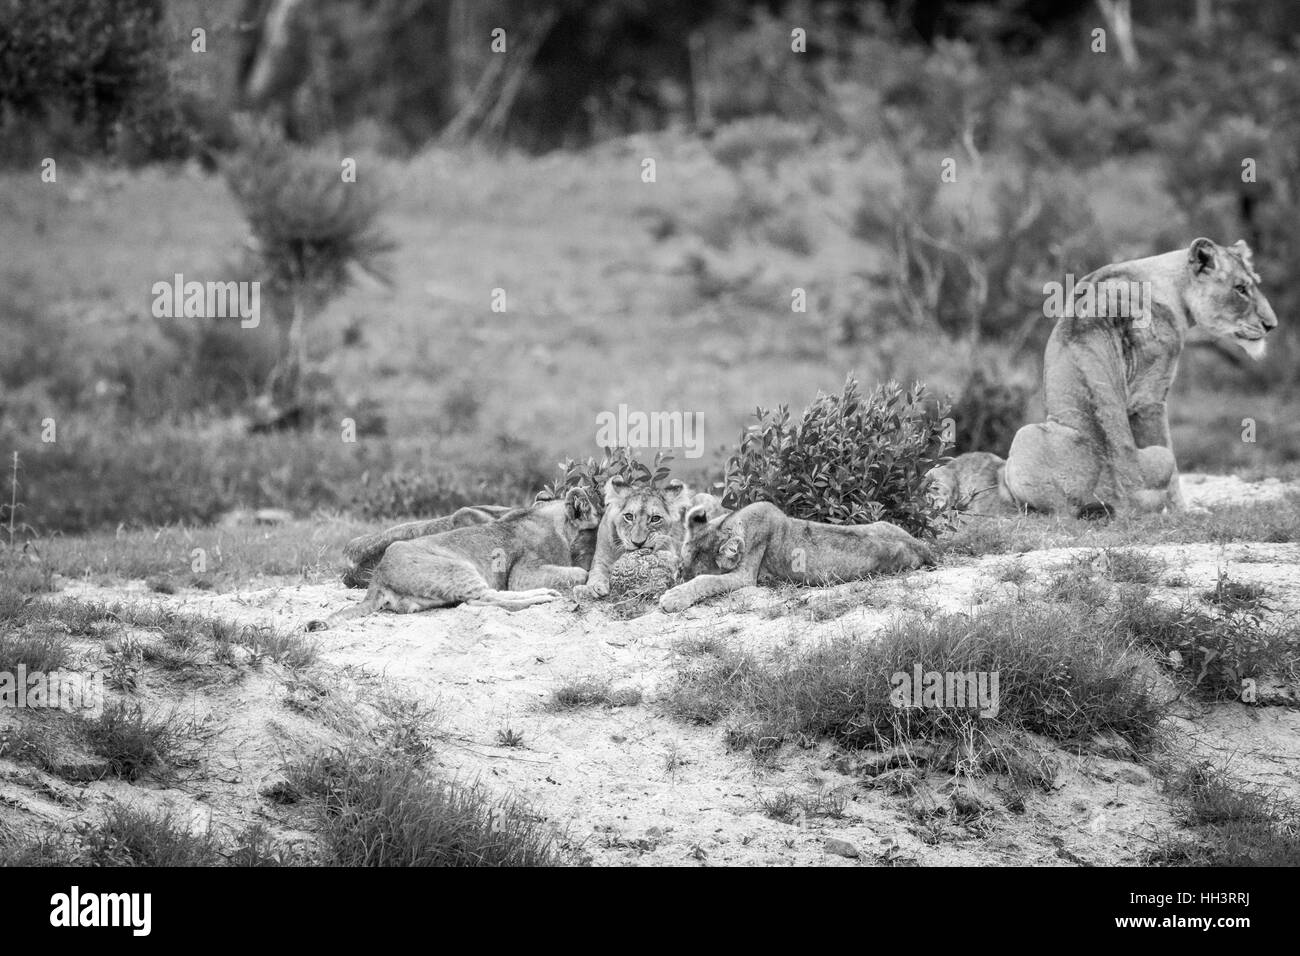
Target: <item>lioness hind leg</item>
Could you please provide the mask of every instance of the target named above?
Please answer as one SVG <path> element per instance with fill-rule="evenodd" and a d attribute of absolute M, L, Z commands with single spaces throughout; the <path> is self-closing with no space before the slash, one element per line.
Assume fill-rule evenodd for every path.
<path fill-rule="evenodd" d="M 1009 449 L 1004 475 L 1006 488 L 1020 506 L 1043 512 L 1073 512 L 1091 499 L 1098 474 L 1098 461 L 1081 433 L 1070 427 L 1054 422 L 1028 424 L 1019 429 Z"/>

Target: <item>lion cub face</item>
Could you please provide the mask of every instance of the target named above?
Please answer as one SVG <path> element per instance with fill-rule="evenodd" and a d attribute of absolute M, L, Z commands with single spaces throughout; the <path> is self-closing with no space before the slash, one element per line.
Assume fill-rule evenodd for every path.
<path fill-rule="evenodd" d="M 662 490 L 646 487 L 635 488 L 620 476 L 610 479 L 605 488 L 606 518 L 617 542 L 624 551 L 631 552 L 679 540 L 678 520 L 690 498 L 690 492 L 681 481 L 673 480 Z"/>
<path fill-rule="evenodd" d="M 1191 278 L 1184 297 L 1192 320 L 1212 334 L 1235 341 L 1253 358 L 1259 359 L 1265 354 L 1265 335 L 1277 327 L 1278 321 L 1270 305 L 1259 288 L 1260 277 L 1254 272 L 1250 247 L 1242 240 L 1228 247 L 1223 247 L 1206 238 L 1198 238 L 1188 249 L 1188 266 Z"/>
<path fill-rule="evenodd" d="M 686 535 L 682 550 L 681 574 L 684 581 L 699 575 L 725 573 L 736 569 L 744 557 L 745 547 L 743 528 L 736 522 L 727 523 L 731 513 L 725 513 L 710 520 L 711 508 L 707 505 L 698 505 L 691 508 L 685 517 Z"/>

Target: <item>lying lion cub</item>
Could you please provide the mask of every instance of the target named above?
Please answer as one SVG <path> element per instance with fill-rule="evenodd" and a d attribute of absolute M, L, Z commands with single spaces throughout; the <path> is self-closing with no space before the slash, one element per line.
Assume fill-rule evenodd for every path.
<path fill-rule="evenodd" d="M 349 565 L 343 576 L 344 586 L 351 588 L 364 587 L 368 585 L 375 566 L 391 544 L 439 534 L 458 528 L 489 523 L 514 510 L 509 506 L 477 505 L 462 507 L 450 515 L 402 523 L 384 531 L 359 536 L 349 541 L 342 552 Z"/>
<path fill-rule="evenodd" d="M 588 572 L 570 564 L 574 542 L 583 531 L 594 529 L 598 522 L 595 508 L 585 491 L 571 488 L 562 500 L 539 500 L 528 508 L 513 511 L 490 523 L 459 528 L 439 534 L 390 544 L 375 567 L 367 595 L 359 605 L 339 611 L 324 621 L 312 621 L 307 629 L 318 630 L 383 609 L 403 614 L 460 604 L 491 605 L 512 611 L 561 598 L 560 589 L 568 589 L 585 581 Z"/>
<path fill-rule="evenodd" d="M 647 549 L 663 554 L 667 569 L 675 572 L 678 552 L 683 539 L 682 519 L 689 507 L 700 506 L 711 516 L 721 511 L 719 499 L 707 493 L 692 494 L 682 481 L 673 479 L 662 490 L 651 487 L 634 487 L 619 475 L 608 480 L 604 490 L 605 510 L 596 535 L 595 553 L 586 583 L 574 589 L 574 598 L 581 601 L 603 598 L 610 594 L 610 575 L 620 560 Z"/>
<path fill-rule="evenodd" d="M 681 551 L 684 582 L 665 593 L 660 600 L 661 609 L 672 614 L 709 597 L 757 584 L 760 575 L 798 584 L 825 585 L 881 573 L 909 570 L 935 564 L 930 548 L 900 528 L 883 521 L 864 525 L 831 525 L 788 517 L 772 503 L 760 502 L 710 520 L 706 507 L 693 507 L 685 517 L 686 539 Z"/>

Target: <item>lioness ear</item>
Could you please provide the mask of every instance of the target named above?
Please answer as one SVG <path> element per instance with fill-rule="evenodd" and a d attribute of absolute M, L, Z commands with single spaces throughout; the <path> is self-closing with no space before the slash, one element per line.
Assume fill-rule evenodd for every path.
<path fill-rule="evenodd" d="M 535 504 L 555 500 L 554 494 L 548 489 L 543 489 L 538 491 L 535 497 L 534 502 Z"/>
<path fill-rule="evenodd" d="M 1213 269 L 1215 264 L 1215 254 L 1216 244 L 1210 239 L 1202 237 L 1195 239 L 1189 248 L 1188 261 L 1194 272 L 1199 274 Z"/>

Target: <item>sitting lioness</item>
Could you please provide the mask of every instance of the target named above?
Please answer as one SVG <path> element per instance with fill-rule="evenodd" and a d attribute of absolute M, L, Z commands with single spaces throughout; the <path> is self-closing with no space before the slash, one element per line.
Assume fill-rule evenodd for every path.
<path fill-rule="evenodd" d="M 570 564 L 573 543 L 584 530 L 594 529 L 598 522 L 595 507 L 584 490 L 570 489 L 563 500 L 539 500 L 528 508 L 515 510 L 492 522 L 391 544 L 375 567 L 366 596 L 359 605 L 334 613 L 325 621 L 312 621 L 307 628 L 317 630 L 385 608 L 403 614 L 460 604 L 491 605 L 512 611 L 561 598 L 560 590 L 585 582 L 588 572 Z"/>
<path fill-rule="evenodd" d="M 660 609 L 670 613 L 680 611 L 704 599 L 758 583 L 760 577 L 807 585 L 823 585 L 866 577 L 871 574 L 908 570 L 935 564 L 929 547 L 897 526 L 882 521 L 864 525 L 832 525 L 787 517 L 774 503 L 758 502 L 711 519 L 706 507 L 693 507 L 685 518 L 686 536 L 682 549 L 682 571 L 685 582 L 667 591 L 660 599 Z"/>
<path fill-rule="evenodd" d="M 610 592 L 610 572 L 620 557 L 648 548 L 664 552 L 675 569 L 684 532 L 680 520 L 689 507 L 700 506 L 707 511 L 721 508 L 715 496 L 704 493 L 693 495 L 680 479 L 671 481 L 661 490 L 650 487 L 634 487 L 620 476 L 609 479 L 604 490 L 605 509 L 596 534 L 596 546 L 586 583 L 574 588 L 573 597 L 580 601 L 606 597 Z"/>
<path fill-rule="evenodd" d="M 1250 248 L 1242 240 L 1227 248 L 1200 237 L 1186 249 L 1106 266 L 1081 280 L 1075 290 L 1075 307 L 1057 321 L 1046 348 L 1044 375 L 1047 422 L 1023 426 L 1014 437 L 1002 474 L 1000 496 L 1023 509 L 1094 516 L 1124 511 L 1185 510 L 1167 418 L 1167 399 L 1188 330 L 1193 325 L 1236 343 L 1257 360 L 1265 353 L 1265 336 L 1279 324 L 1253 270 Z M 1127 303 L 1134 307 L 1114 309 L 1109 303 Z"/>

